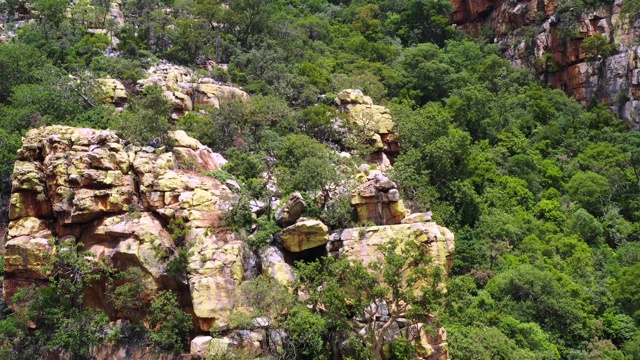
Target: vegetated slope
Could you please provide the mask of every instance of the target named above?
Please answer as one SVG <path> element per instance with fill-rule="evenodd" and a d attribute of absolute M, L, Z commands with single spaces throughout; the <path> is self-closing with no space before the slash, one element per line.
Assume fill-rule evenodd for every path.
<path fill-rule="evenodd" d="M 353 144 L 334 144 L 334 127 L 325 104 L 342 88 L 358 88 L 391 108 L 403 141 L 392 172 L 413 211 L 432 210 L 436 219 L 457 233 L 457 250 L 445 305 L 437 311 L 440 320 L 448 329 L 451 356 L 457 358 L 507 359 L 561 358 L 572 359 L 640 357 L 640 290 L 636 279 L 640 272 L 639 219 L 640 136 L 603 106 L 593 103 L 586 109 L 557 90 L 541 87 L 527 71 L 514 69 L 498 56 L 498 47 L 465 39 L 448 25 L 446 15 L 452 8 L 448 2 L 411 0 L 405 2 L 230 1 L 228 8 L 209 2 L 159 4 L 123 3 L 125 25 L 109 28 L 119 40 L 117 57 L 101 56 L 109 38 L 86 34 L 83 17 L 65 18 L 55 7 L 20 29 L 12 44 L 0 46 L 0 72 L 9 69 L 0 88 L 1 107 L 0 156 L 5 195 L 20 135 L 28 128 L 45 124 L 78 124 L 127 130 L 123 124 L 148 124 L 150 118 L 166 119 L 171 111 L 158 96 L 136 97 L 122 114 L 114 115 L 111 107 L 99 105 L 82 81 L 109 75 L 130 85 L 156 57 L 191 66 L 210 60 L 229 64 L 227 70 L 213 66 L 206 75 L 243 86 L 253 97 L 246 103 L 231 102 L 208 114 L 190 113 L 174 123 L 157 122 L 149 140 L 168 128 L 180 128 L 230 159 L 226 171 L 248 185 L 247 199 L 268 199 L 271 195 L 260 174 L 267 168 L 274 170 L 284 191 L 316 191 L 336 177 L 328 165 L 326 145 L 359 148 Z M 331 220 L 346 227 L 350 216 L 337 216 Z M 70 72 L 78 81 L 69 82 Z"/>
<path fill-rule="evenodd" d="M 453 0 L 456 8 L 451 19 L 458 27 L 499 45 L 502 56 L 515 65 L 535 69 L 543 83 L 561 89 L 584 105 L 592 101 L 604 103 L 637 130 L 639 126 L 638 97 L 638 12 L 640 4 L 637 0 L 627 0 L 527 1 L 479 0 L 463 1 Z"/>

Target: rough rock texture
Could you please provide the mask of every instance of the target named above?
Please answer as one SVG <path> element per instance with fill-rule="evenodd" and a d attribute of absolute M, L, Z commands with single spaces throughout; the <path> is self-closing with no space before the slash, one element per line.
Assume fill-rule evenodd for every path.
<path fill-rule="evenodd" d="M 299 193 L 293 193 L 285 203 L 276 211 L 275 215 L 275 219 L 279 226 L 286 227 L 295 224 L 298 219 L 300 218 L 306 207 L 306 204 L 301 194 Z"/>
<path fill-rule="evenodd" d="M 329 241 L 329 230 L 327 226 L 320 221 L 314 219 L 300 218 L 296 223 L 286 228 L 279 234 L 281 239 L 282 245 L 285 249 L 291 252 L 298 252 L 324 245 Z"/>
<path fill-rule="evenodd" d="M 400 250 L 408 241 L 424 246 L 425 251 L 432 259 L 432 266 L 444 268 L 445 278 L 438 286 L 446 287 L 446 277 L 448 277 L 455 245 L 453 233 L 446 228 L 438 225 L 434 222 L 417 222 L 410 224 L 367 227 L 344 229 L 340 235 L 333 233 L 327 248 L 333 256 L 361 260 L 365 265 L 374 261 L 383 261 L 379 246 L 393 240 L 398 241 Z M 409 333 L 420 359 L 432 359 L 445 360 L 449 359 L 445 328 L 437 328 L 435 334 L 431 334 L 433 323 L 424 323 L 411 324 L 400 319 L 389 328 L 389 337 L 394 338 L 402 334 Z M 388 316 L 388 310 L 386 305 L 378 304 L 378 311 L 375 316 Z M 348 347 L 345 340 L 345 349 L 348 354 Z"/>
<path fill-rule="evenodd" d="M 443 267 L 448 275 L 452 262 L 455 245 L 453 233 L 446 228 L 438 225 L 434 222 L 419 223 L 383 226 L 377 226 L 362 228 L 350 228 L 342 231 L 335 255 L 339 255 L 360 260 L 365 264 L 382 260 L 378 246 L 393 240 L 398 241 L 400 246 L 406 241 L 412 241 L 419 244 L 426 244 L 429 255 L 432 259 L 434 265 Z"/>
<path fill-rule="evenodd" d="M 190 158 L 197 169 L 218 170 L 220 156 L 182 132 L 171 133 L 169 138 L 173 139 L 173 151 L 163 153 L 157 149 L 128 146 L 112 132 L 57 126 L 30 130 L 24 138 L 14 169 L 5 268 L 4 296 L 9 299 L 21 284 L 46 280 L 49 275 L 41 270 L 55 250 L 55 244 L 72 239 L 80 240 L 97 258 L 106 257 L 112 265 L 121 270 L 136 266 L 143 271 L 143 280 L 149 289 L 187 289 L 192 296 L 180 298 L 185 309 L 192 308 L 203 331 L 207 331 L 229 305 L 225 299 L 245 277 L 243 265 L 243 245 L 236 234 L 219 227 L 237 196 L 218 180 L 186 169 L 185 161 Z M 167 224 L 181 218 L 190 232 L 187 240 L 190 254 L 186 280 L 182 282 L 166 273 L 166 266 L 176 254 L 177 248 Z M 85 298 L 86 305 L 110 309 L 103 290 L 95 285 Z"/>
<path fill-rule="evenodd" d="M 640 129 L 640 48 L 637 44 L 640 33 L 640 24 L 633 15 L 629 16 L 622 12 L 622 0 L 615 0 L 613 4 L 585 10 L 582 14 L 570 15 L 570 6 L 561 7 L 563 3 L 556 0 L 544 1 L 525 0 L 521 1 L 499 0 L 450 0 L 456 7 L 452 20 L 458 27 L 476 34 L 486 33 L 489 28 L 492 32 L 494 40 L 499 46 L 503 56 L 514 65 L 536 69 L 542 81 L 562 90 L 585 105 L 594 97 L 609 107 L 636 129 Z M 580 46 L 584 38 L 599 34 L 618 47 L 618 51 L 605 58 L 589 59 Z"/>
<path fill-rule="evenodd" d="M 244 236 L 221 226 L 239 197 L 224 183 L 201 173 L 218 169 L 226 160 L 181 131 L 169 132 L 167 146 L 162 148 L 136 147 L 125 143 L 112 132 L 60 126 L 31 129 L 23 139 L 14 168 L 5 257 L 3 294 L 7 300 L 22 286 L 48 284 L 47 267 L 59 244 L 77 240 L 98 259 L 104 259 L 120 271 L 138 267 L 140 279 L 148 291 L 169 290 L 176 292 L 183 310 L 192 314 L 197 325 L 194 335 L 203 335 L 211 330 L 224 333 L 225 337 L 217 339 L 197 337 L 192 344 L 195 354 L 227 354 L 230 348 L 241 348 L 257 353 L 268 342 L 263 328 L 267 319 L 254 319 L 257 328 L 252 331 L 231 329 L 229 315 L 236 304 L 233 299 L 238 286 L 260 274 L 271 277 L 286 286 L 292 286 L 295 278 L 291 262 L 298 257 L 323 255 L 329 252 L 368 262 L 379 260 L 376 246 L 392 239 L 424 243 L 436 265 L 449 269 L 453 247 L 453 233 L 429 221 L 427 214 L 418 214 L 408 219 L 414 223 L 397 225 L 406 215 L 395 184 L 378 171 L 368 171 L 368 176 L 362 175 L 363 184 L 354 194 L 354 205 L 367 220 L 388 226 L 347 229 L 329 234 L 329 228 L 319 220 L 301 217 L 302 196 L 296 193 L 281 207 L 280 223 L 289 225 L 277 237 L 279 246 L 274 245 L 253 253 L 249 248 Z M 85 307 L 103 308 L 115 320 L 119 315 L 105 298 L 110 285 L 97 280 L 84 294 Z M 119 348 L 106 345 L 92 349 L 97 358 L 131 359 L 148 359 L 150 354 L 144 349 Z M 442 351 L 446 354 L 446 337 L 431 338 L 426 332 L 417 345 L 427 353 Z M 183 274 L 169 276 L 167 266 L 176 256 L 180 245 L 187 249 L 187 265 Z M 184 234 L 178 237 L 171 235 L 179 219 L 184 225 Z"/>
<path fill-rule="evenodd" d="M 394 129 L 395 124 L 388 108 L 378 105 L 374 105 L 370 97 L 364 95 L 361 90 L 355 89 L 346 89 L 338 93 L 335 101 L 338 106 L 348 114 L 350 120 L 363 131 L 366 135 L 371 137 L 371 143 L 374 149 L 368 160 L 384 170 L 391 168 L 395 158 L 399 151 L 399 138 Z"/>
<path fill-rule="evenodd" d="M 260 258 L 262 266 L 262 275 L 268 276 L 274 279 L 284 285 L 288 285 L 293 284 L 294 278 L 292 267 L 285 261 L 283 252 L 276 247 L 272 246 L 260 251 Z"/>
<path fill-rule="evenodd" d="M 201 78 L 191 70 L 187 68 L 167 63 L 149 68 L 147 72 L 147 77 L 138 81 L 138 87 L 143 88 L 154 85 L 159 86 L 163 91 L 166 97 L 172 102 L 176 115 L 185 113 L 193 110 L 195 105 L 211 105 L 219 108 L 221 102 L 232 100 L 246 100 L 250 97 L 246 92 L 227 84 L 222 84 L 210 78 Z"/>
<path fill-rule="evenodd" d="M 367 221 L 372 222 L 378 225 L 386 225 L 399 224 L 409 212 L 404 207 L 397 188 L 397 185 L 387 177 L 378 171 L 371 171 L 364 182 L 352 194 L 351 199 L 351 203 L 356 209 L 359 221 Z"/>
<path fill-rule="evenodd" d="M 121 107 L 125 105 L 127 101 L 128 97 L 124 86 L 119 80 L 113 79 L 103 78 L 105 79 L 98 79 L 96 80 L 99 86 L 97 95 L 103 102 L 115 105 L 117 107 Z"/>

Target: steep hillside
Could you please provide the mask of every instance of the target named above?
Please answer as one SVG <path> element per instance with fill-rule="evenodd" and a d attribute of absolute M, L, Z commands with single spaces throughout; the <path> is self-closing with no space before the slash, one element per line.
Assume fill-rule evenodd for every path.
<path fill-rule="evenodd" d="M 5 303 L 0 304 L 0 358 L 123 358 L 176 357 L 183 352 L 212 359 L 273 357 L 288 359 L 548 359 L 640 359 L 640 134 L 636 129 L 635 24 L 636 2 L 574 1 L 470 1 L 453 4 L 448 0 L 363 1 L 335 0 L 122 1 L 8 0 L 0 3 L 0 198 L 8 226 L 3 271 Z"/>
<path fill-rule="evenodd" d="M 631 0 L 603 1 L 530 1 L 456 0 L 452 20 L 458 27 L 499 45 L 502 56 L 517 66 L 535 69 L 542 82 L 562 90 L 586 106 L 592 100 L 604 103 L 636 129 L 640 129 L 640 62 L 640 49 L 637 44 L 640 37 L 636 3 Z"/>

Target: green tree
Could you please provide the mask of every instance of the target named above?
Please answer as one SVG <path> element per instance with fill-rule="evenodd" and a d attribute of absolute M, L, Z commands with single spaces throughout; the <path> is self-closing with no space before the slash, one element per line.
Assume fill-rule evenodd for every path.
<path fill-rule="evenodd" d="M 139 145 L 148 145 L 155 139 L 162 139 L 169 128 L 169 117 L 172 106 L 159 88 L 155 87 L 147 87 L 144 92 L 144 96 L 140 99 L 131 102 L 128 109 L 118 116 L 113 117 L 112 124 L 112 128 L 118 131 L 121 136 L 132 143 Z"/>
<path fill-rule="evenodd" d="M 21 84 L 34 83 L 38 81 L 38 74 L 37 70 L 47 65 L 47 60 L 37 49 L 22 43 L 11 43 L 0 46 L 0 76 L 3 80 L 0 84 L 0 102 L 5 102 L 9 97 L 14 87 Z"/>
<path fill-rule="evenodd" d="M 161 291 L 151 303 L 149 310 L 149 314 L 146 318 L 151 329 L 149 336 L 153 345 L 159 349 L 179 354 L 185 350 L 187 342 L 187 335 L 193 326 L 191 316 L 181 310 L 175 294 L 170 291 Z"/>
<path fill-rule="evenodd" d="M 591 60 L 595 59 L 599 57 L 607 57 L 613 54 L 616 50 L 615 44 L 609 42 L 606 37 L 600 34 L 596 34 L 591 36 L 584 38 L 581 44 L 581 50 L 588 55 Z"/>
<path fill-rule="evenodd" d="M 590 171 L 585 172 L 578 172 L 572 177 L 566 185 L 566 188 L 569 199 L 574 201 L 592 214 L 603 215 L 607 203 L 610 199 L 611 193 L 609 183 L 605 177 Z"/>
<path fill-rule="evenodd" d="M 419 244 L 409 240 L 399 244 L 395 239 L 388 243 L 380 246 L 380 261 L 372 262 L 366 266 L 358 261 L 328 257 L 312 263 L 298 263 L 299 285 L 310 295 L 306 302 L 340 330 L 345 331 L 365 347 L 369 358 L 383 359 L 384 346 L 394 340 L 389 338 L 387 331 L 400 317 L 427 324 L 432 322 L 430 311 L 438 309 L 440 294 L 441 270 L 437 268 L 430 269 L 431 261 L 424 248 L 425 244 Z M 388 316 L 380 317 L 384 312 L 388 312 Z"/>

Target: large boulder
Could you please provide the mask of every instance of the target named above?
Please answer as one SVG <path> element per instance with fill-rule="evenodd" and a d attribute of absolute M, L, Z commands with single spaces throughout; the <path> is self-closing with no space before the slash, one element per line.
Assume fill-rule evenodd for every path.
<path fill-rule="evenodd" d="M 380 169 L 385 170 L 390 169 L 396 156 L 399 152 L 399 139 L 398 134 L 394 131 L 395 125 L 390 110 L 384 106 L 374 105 L 370 97 L 364 95 L 361 90 L 355 89 L 346 89 L 339 92 L 335 100 L 336 105 L 346 113 L 350 122 L 358 128 L 360 133 L 370 138 L 369 144 L 373 146 L 373 152 L 367 156 L 367 161 L 376 164 Z"/>
<path fill-rule="evenodd" d="M 249 95 L 245 92 L 235 87 L 217 84 L 211 79 L 204 78 L 199 80 L 198 84 L 194 88 L 195 103 L 199 105 L 211 105 L 219 109 L 221 103 L 232 100 L 241 101 L 245 101 L 249 99 Z"/>
<path fill-rule="evenodd" d="M 433 266 L 442 267 L 448 275 L 452 262 L 453 253 L 455 248 L 454 235 L 449 229 L 438 225 L 434 222 L 418 223 L 384 226 L 377 226 L 346 229 L 342 231 L 339 243 L 340 247 L 336 254 L 361 261 L 366 265 L 372 262 L 383 260 L 379 247 L 393 240 L 398 241 L 400 248 L 404 242 L 413 242 L 420 245 L 425 245 L 429 256 L 431 257 Z"/>
<path fill-rule="evenodd" d="M 238 236 L 225 232 L 211 233 L 205 229 L 199 228 L 192 231 L 188 238 L 189 255 L 188 260 L 189 286 L 194 312 L 198 319 L 200 330 L 207 331 L 211 329 L 222 330 L 228 328 L 228 315 L 234 304 L 234 292 L 244 279 L 245 274 L 243 261 L 245 246 Z"/>
<path fill-rule="evenodd" d="M 125 87 L 119 80 L 107 78 L 102 78 L 100 79 L 96 79 L 97 85 L 98 83 L 97 94 L 98 98 L 105 103 L 112 104 L 118 107 L 121 107 L 125 105 L 128 99 Z"/>
<path fill-rule="evenodd" d="M 284 248 L 291 252 L 299 252 L 324 245 L 329 241 L 329 230 L 327 226 L 318 220 L 304 218 L 300 218 L 296 223 L 284 229 L 279 235 Z"/>
<path fill-rule="evenodd" d="M 282 204 L 280 208 L 276 211 L 275 215 L 275 219 L 278 224 L 282 227 L 286 227 L 295 224 L 297 220 L 301 217 L 306 207 L 306 203 L 303 198 L 301 194 L 296 192 L 296 193 L 291 194 L 288 200 Z"/>
<path fill-rule="evenodd" d="M 260 257 L 262 268 L 262 275 L 269 277 L 276 280 L 281 284 L 287 286 L 292 285 L 294 280 L 293 269 L 285 260 L 283 252 L 276 247 L 271 246 L 260 251 Z"/>
<path fill-rule="evenodd" d="M 40 237 L 24 236 L 14 238 L 5 243 L 5 253 L 4 258 L 5 260 L 4 271 L 17 276 L 30 279 L 47 279 L 50 274 L 46 269 L 46 266 L 51 265 L 51 259 L 55 252 L 55 248 L 54 244 L 50 242 L 50 238 Z"/>
<path fill-rule="evenodd" d="M 168 141 L 173 147 L 172 151 L 178 168 L 185 170 L 190 170 L 203 172 L 220 170 L 222 165 L 228 162 L 219 154 L 215 153 L 208 147 L 203 145 L 197 140 L 188 136 L 185 131 L 180 130 L 175 131 L 169 131 L 167 134 Z"/>

